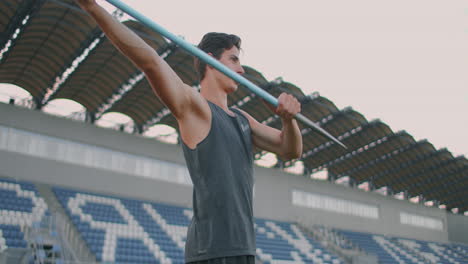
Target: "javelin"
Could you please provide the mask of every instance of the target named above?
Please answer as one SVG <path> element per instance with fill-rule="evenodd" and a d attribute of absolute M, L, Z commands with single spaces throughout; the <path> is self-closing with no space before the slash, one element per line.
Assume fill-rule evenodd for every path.
<path fill-rule="evenodd" d="M 278 106 L 278 100 L 274 97 L 245 78 L 231 70 L 214 58 L 181 38 L 173 34 L 124 3 L 119 0 L 105 0 L 108 2 L 137 20 L 146 26 L 157 32 L 168 39 L 177 44 L 177 45 L 206 63 L 210 65 L 227 76 L 246 87 L 254 93 L 262 98 L 272 105 L 276 107 Z M 294 116 L 299 121 L 320 133 L 321 135 L 330 139 L 344 148 L 347 149 L 347 147 L 337 139 L 329 133 L 303 115 L 299 113 Z"/>

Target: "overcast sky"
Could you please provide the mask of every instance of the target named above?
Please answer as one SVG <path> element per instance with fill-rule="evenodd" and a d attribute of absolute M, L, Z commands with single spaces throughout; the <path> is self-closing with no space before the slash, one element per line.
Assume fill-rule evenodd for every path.
<path fill-rule="evenodd" d="M 464 0 L 395 0 L 389 1 L 367 0 L 305 1 L 241 0 L 236 1 L 204 0 L 190 1 L 172 0 L 168 1 L 124 0 L 124 1 L 173 33 L 182 36 L 191 43 L 198 43 L 205 32 L 216 31 L 238 34 L 243 40 L 243 52 L 241 62 L 258 70 L 269 80 L 279 77 L 298 86 L 307 94 L 316 91 L 336 104 L 339 109 L 350 106 L 370 120 L 379 118 L 395 131 L 405 130 L 418 140 L 427 138 L 437 149 L 447 147 L 455 156 L 462 155 L 468 156 L 468 65 L 468 1 Z"/>
<path fill-rule="evenodd" d="M 267 1 L 253 0 L 223 1 L 209 0 L 187 1 L 173 0 L 169 1 L 128 0 L 124 1 L 176 35 L 184 36 L 190 43 L 198 43 L 205 32 L 214 31 L 238 34 L 243 40 L 242 64 L 254 67 L 269 80 L 279 77 L 300 87 L 307 94 L 317 91 L 335 103 L 339 109 L 349 106 L 364 114 L 368 120 L 379 118 L 395 131 L 406 130 L 418 140 L 426 138 L 437 148 L 447 147 L 455 155 L 468 155 L 468 1 L 457 0 L 445 1 L 436 0 L 352 1 L 339 0 L 335 1 Z"/>

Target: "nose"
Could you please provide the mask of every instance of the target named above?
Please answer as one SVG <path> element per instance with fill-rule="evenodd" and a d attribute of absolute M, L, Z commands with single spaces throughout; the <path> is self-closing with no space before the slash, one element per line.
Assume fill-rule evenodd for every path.
<path fill-rule="evenodd" d="M 244 68 L 240 65 L 239 64 L 238 70 L 236 72 L 241 75 L 245 73 Z"/>

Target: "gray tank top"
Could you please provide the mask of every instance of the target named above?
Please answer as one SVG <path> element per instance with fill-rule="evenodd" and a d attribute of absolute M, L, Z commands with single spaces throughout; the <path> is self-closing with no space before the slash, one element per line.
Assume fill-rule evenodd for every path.
<path fill-rule="evenodd" d="M 250 125 L 246 117 L 238 109 L 231 109 L 237 116 L 230 116 L 220 107 L 208 101 L 212 114 L 211 127 L 207 137 L 200 142 L 195 149 L 191 149 L 183 143 L 182 144 L 187 166 L 194 186 L 193 193 L 193 218 L 188 230 L 185 251 L 185 262 L 191 262 L 221 257 L 244 255 L 254 255 L 256 251 L 253 212 L 253 157 Z"/>

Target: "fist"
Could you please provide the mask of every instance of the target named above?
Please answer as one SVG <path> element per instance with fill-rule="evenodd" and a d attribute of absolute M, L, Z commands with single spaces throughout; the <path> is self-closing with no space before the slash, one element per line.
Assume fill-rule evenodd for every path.
<path fill-rule="evenodd" d="M 301 105 L 297 99 L 293 96 L 289 94 L 285 93 L 282 93 L 278 98 L 278 105 L 275 111 L 277 115 L 281 117 L 283 119 L 290 119 L 294 118 L 295 115 L 301 111 Z"/>

